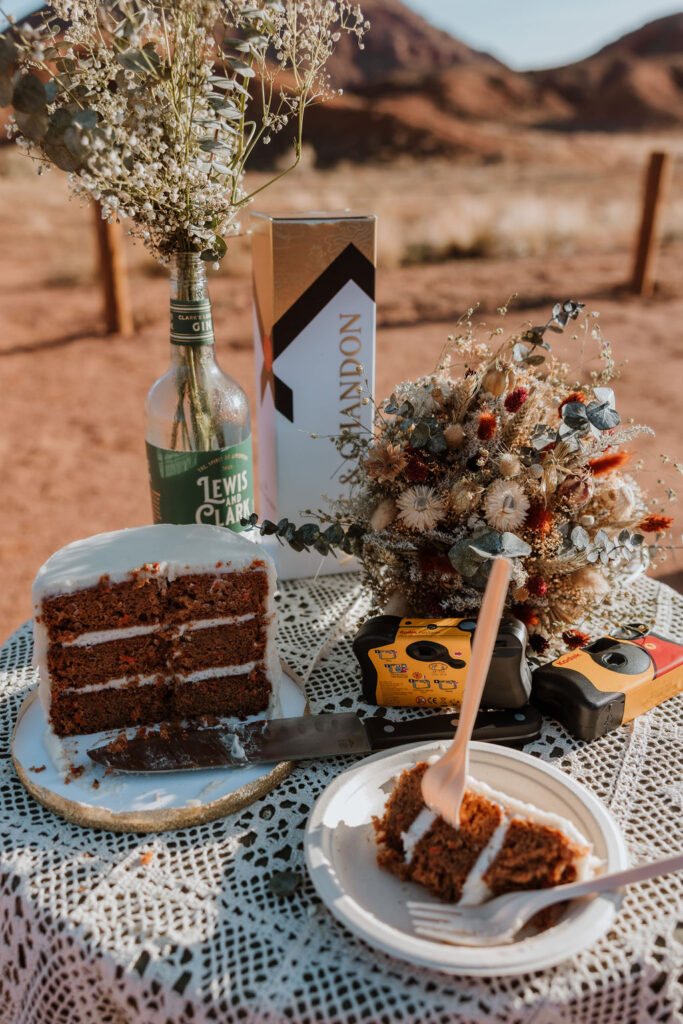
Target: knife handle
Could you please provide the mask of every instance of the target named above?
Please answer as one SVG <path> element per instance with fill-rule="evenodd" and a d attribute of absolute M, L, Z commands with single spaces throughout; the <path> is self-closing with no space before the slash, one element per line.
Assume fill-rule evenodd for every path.
<path fill-rule="evenodd" d="M 364 722 L 373 752 L 410 743 L 452 739 L 458 722 L 458 716 L 452 713 L 436 715 L 408 721 L 396 722 L 376 717 L 366 718 Z M 538 709 L 528 705 L 518 709 L 494 710 L 483 710 L 478 713 L 471 739 L 519 747 L 540 737 L 542 719 Z"/>

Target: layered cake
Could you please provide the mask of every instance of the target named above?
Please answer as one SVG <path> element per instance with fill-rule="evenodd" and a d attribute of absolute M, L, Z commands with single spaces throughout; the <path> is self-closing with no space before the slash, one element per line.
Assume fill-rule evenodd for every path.
<path fill-rule="evenodd" d="M 545 888 L 593 877 L 598 863 L 590 844 L 569 820 L 513 799 L 477 781 L 469 779 L 460 809 L 460 827 L 456 829 L 426 807 L 422 797 L 421 782 L 429 764 L 422 762 L 400 774 L 388 799 L 382 817 L 372 819 L 379 848 L 378 864 L 402 878 L 420 883 L 434 895 L 449 902 L 472 905 L 514 890 Z"/>
<path fill-rule="evenodd" d="M 40 569 L 33 584 L 34 630 L 34 663 L 40 672 L 39 695 L 52 730 L 60 737 L 130 726 L 179 721 L 204 716 L 247 716 L 270 713 L 276 702 L 279 665 L 275 645 L 275 569 L 272 560 L 254 543 L 225 528 L 205 525 L 156 525 L 97 535 L 71 544 L 55 553 Z"/>

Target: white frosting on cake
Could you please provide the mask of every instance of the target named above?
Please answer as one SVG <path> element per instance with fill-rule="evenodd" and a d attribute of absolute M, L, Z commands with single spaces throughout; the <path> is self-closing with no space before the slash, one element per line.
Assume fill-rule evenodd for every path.
<path fill-rule="evenodd" d="M 187 632 L 226 625 L 234 625 L 246 622 L 255 618 L 256 613 L 249 613 L 243 615 L 192 621 L 187 623 L 183 623 L 176 627 L 170 627 L 176 630 L 180 634 Z"/>
<path fill-rule="evenodd" d="M 416 846 L 419 841 L 429 830 L 437 819 L 437 815 L 427 807 L 423 807 L 420 811 L 417 816 L 409 827 L 407 831 L 401 833 L 401 838 L 406 862 L 412 860 Z"/>
<path fill-rule="evenodd" d="M 237 665 L 219 666 L 207 669 L 195 671 L 187 674 L 177 673 L 176 678 L 183 682 L 200 682 L 209 679 L 219 678 L 226 676 L 248 674 L 257 666 L 257 662 L 252 661 L 248 663 Z"/>
<path fill-rule="evenodd" d="M 194 524 L 184 525 L 159 524 L 105 533 L 75 541 L 54 553 L 38 571 L 32 590 L 33 605 L 36 613 L 43 598 L 69 593 L 95 585 L 104 576 L 108 576 L 111 583 L 124 581 L 132 570 L 158 565 L 158 574 L 171 580 L 183 575 L 216 571 L 217 562 L 222 562 L 221 573 L 246 569 L 256 558 L 265 562 L 269 572 L 275 573 L 274 562 L 261 546 L 224 527 Z"/>
<path fill-rule="evenodd" d="M 108 680 L 101 683 L 91 684 L 81 687 L 68 687 L 63 689 L 61 693 L 83 693 L 111 689 L 123 689 L 129 687 L 133 687 L 137 688 L 141 686 L 150 685 L 156 682 L 159 677 L 159 673 L 147 676 L 123 677 Z M 164 677 L 165 682 L 171 681 L 173 677 Z"/>
<path fill-rule="evenodd" d="M 594 876 L 601 863 L 593 854 L 591 844 L 570 820 L 554 813 L 541 810 L 534 805 L 517 800 L 483 783 L 468 776 L 466 784 L 467 790 L 484 797 L 500 807 L 504 817 L 477 859 L 464 882 L 459 903 L 463 905 L 475 905 L 486 901 L 493 894 L 482 878 L 500 852 L 510 823 L 515 819 L 527 821 L 560 831 L 580 850 L 573 862 L 576 873 L 576 881 L 582 881 Z M 437 819 L 437 815 L 425 806 L 420 811 L 408 829 L 401 833 L 405 862 L 409 863 L 414 856 L 416 847 Z M 439 754 L 428 759 L 430 764 L 438 760 Z"/>
<path fill-rule="evenodd" d="M 157 632 L 161 629 L 160 624 L 155 624 L 131 626 L 123 628 L 88 632 L 80 634 L 71 641 L 61 641 L 61 646 L 66 647 L 93 646 L 98 644 L 132 638 Z"/>
<path fill-rule="evenodd" d="M 274 562 L 261 546 L 226 528 L 207 525 L 182 525 L 160 524 L 101 534 L 72 543 L 53 554 L 37 573 L 32 590 L 34 614 L 34 664 L 39 670 L 39 698 L 49 722 L 50 704 L 50 681 L 47 669 L 48 631 L 40 617 L 42 601 L 47 598 L 75 592 L 96 585 L 105 575 L 110 583 L 123 582 L 133 573 L 149 571 L 153 577 L 172 580 L 184 575 L 201 574 L 225 575 L 249 569 L 266 572 L 268 583 L 263 621 L 266 636 L 265 651 L 260 662 L 273 689 L 266 716 L 277 707 L 280 667 L 275 641 L 277 625 L 275 599 L 276 572 Z M 90 631 L 65 642 L 63 646 L 88 646 L 160 631 L 164 627 L 156 623 L 108 630 Z M 166 626 L 173 633 L 224 625 L 239 624 L 255 617 L 255 612 Z M 258 664 L 252 661 L 243 665 L 223 667 L 188 674 L 181 678 L 193 681 L 249 672 Z M 84 691 L 118 688 L 132 683 L 131 676 L 124 679 L 113 679 L 80 689 Z M 143 684 L 156 678 L 152 676 L 137 679 L 136 683 Z"/>

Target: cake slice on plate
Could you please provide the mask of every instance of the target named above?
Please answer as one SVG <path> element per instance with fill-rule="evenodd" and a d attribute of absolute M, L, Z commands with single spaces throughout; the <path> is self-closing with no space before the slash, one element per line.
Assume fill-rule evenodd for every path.
<path fill-rule="evenodd" d="M 480 904 L 492 897 L 516 890 L 544 888 L 592 877 L 598 864 L 590 843 L 569 820 L 513 799 L 477 781 L 469 779 L 460 810 L 460 827 L 456 829 L 425 807 L 420 785 L 429 763 L 421 762 L 401 774 L 388 798 L 383 815 L 372 820 L 379 849 L 378 864 L 401 878 L 421 883 L 432 894 L 449 902 L 465 905 Z"/>
<path fill-rule="evenodd" d="M 275 568 L 271 558 L 256 544 L 225 528 L 206 525 L 167 525 L 163 524 L 101 534 L 75 542 L 56 552 L 40 569 L 33 584 L 34 624 L 34 662 L 40 674 L 39 693 L 51 731 L 62 737 L 164 722 L 176 722 L 208 715 L 238 717 L 270 714 L 276 706 L 280 671 L 275 642 Z"/>

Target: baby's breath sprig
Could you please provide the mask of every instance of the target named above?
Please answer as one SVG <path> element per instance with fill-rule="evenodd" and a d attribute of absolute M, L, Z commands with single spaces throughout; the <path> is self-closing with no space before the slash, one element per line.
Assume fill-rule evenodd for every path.
<path fill-rule="evenodd" d="M 41 171 L 54 164 L 69 174 L 70 187 L 77 196 L 99 200 L 107 220 L 131 219 L 132 231 L 162 263 L 174 254 L 196 252 L 209 261 L 221 260 L 227 249 L 227 239 L 238 231 L 238 214 L 256 195 L 300 161 L 305 108 L 334 95 L 325 66 L 342 31 L 361 39 L 367 27 L 359 8 L 348 0 L 179 0 L 127 0 L 108 6 L 93 0 L 50 0 L 36 26 L 11 25 L 0 37 L 0 104 L 13 106 L 8 133 L 31 154 Z M 290 124 L 294 126 L 292 164 L 250 194 L 243 187 L 244 171 L 255 149 Z"/>

